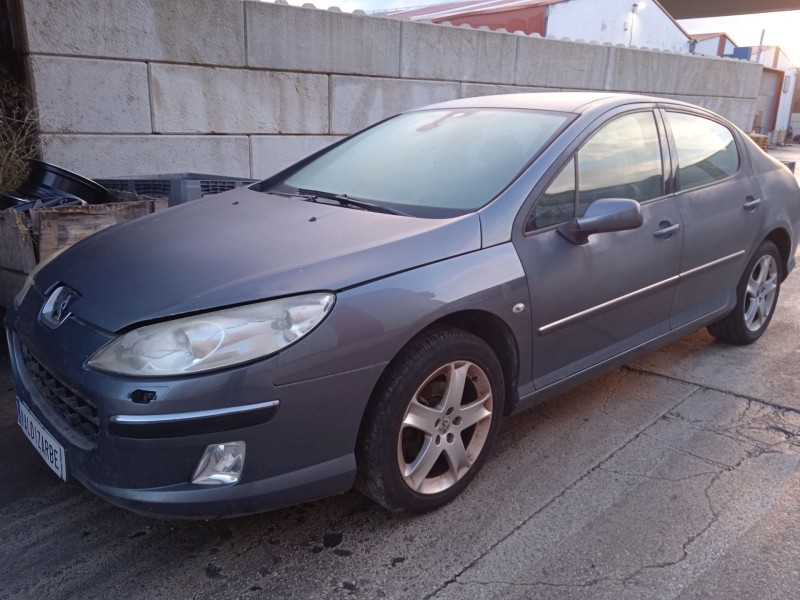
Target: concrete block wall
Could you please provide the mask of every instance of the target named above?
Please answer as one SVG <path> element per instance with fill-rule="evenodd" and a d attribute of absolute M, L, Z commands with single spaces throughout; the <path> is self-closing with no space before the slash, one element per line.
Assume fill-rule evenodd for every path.
<path fill-rule="evenodd" d="M 664 95 L 710 107 L 744 128 L 751 124 L 762 69 L 758 64 L 485 30 L 405 21 L 262 2 L 235 0 L 22 0 L 32 85 L 41 121 L 45 159 L 92 177 L 189 171 L 262 178 L 364 126 L 411 107 L 462 97 L 503 93 L 566 90 L 609 90 Z"/>

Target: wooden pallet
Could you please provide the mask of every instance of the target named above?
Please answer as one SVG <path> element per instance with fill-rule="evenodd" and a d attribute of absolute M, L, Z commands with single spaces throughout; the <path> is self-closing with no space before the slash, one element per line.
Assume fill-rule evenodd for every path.
<path fill-rule="evenodd" d="M 7 211 L 0 212 L 0 307 L 8 307 L 17 293 L 22 287 L 28 275 L 38 262 L 96 232 L 113 225 L 127 221 L 167 208 L 168 198 L 149 198 L 121 192 L 115 199 L 127 201 L 90 205 L 30 210 L 29 214 Z"/>
<path fill-rule="evenodd" d="M 768 136 L 762 134 L 750 133 L 749 137 L 766 152 L 768 151 Z"/>

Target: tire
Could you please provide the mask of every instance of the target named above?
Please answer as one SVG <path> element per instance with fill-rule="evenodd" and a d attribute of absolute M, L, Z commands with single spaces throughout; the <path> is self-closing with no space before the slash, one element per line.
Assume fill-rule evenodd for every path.
<path fill-rule="evenodd" d="M 493 351 L 481 338 L 459 329 L 437 328 L 417 338 L 390 364 L 376 388 L 362 424 L 357 451 L 359 473 L 356 484 L 358 490 L 390 511 L 420 513 L 436 509 L 451 501 L 464 490 L 482 466 L 497 434 L 502 419 L 505 387 L 500 363 Z"/>
<path fill-rule="evenodd" d="M 776 308 L 782 279 L 782 263 L 780 254 L 776 246 L 771 241 L 764 241 L 753 255 L 746 267 L 736 289 L 737 301 L 735 308 L 729 315 L 707 327 L 710 334 L 720 341 L 740 345 L 751 344 L 761 337 L 767 328 Z"/>

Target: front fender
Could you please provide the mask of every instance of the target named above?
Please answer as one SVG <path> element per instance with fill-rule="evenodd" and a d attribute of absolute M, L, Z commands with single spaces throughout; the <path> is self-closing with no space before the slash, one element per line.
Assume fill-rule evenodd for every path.
<path fill-rule="evenodd" d="M 513 245 L 506 243 L 430 264 L 345 290 L 337 294 L 336 304 L 328 318 L 305 339 L 280 354 L 275 374 L 275 385 L 282 385 L 388 363 L 418 333 L 436 321 L 465 310 L 485 311 L 503 319 L 515 337 L 519 351 L 520 368 L 519 381 L 528 381 L 530 377 L 532 331 L 529 309 L 515 314 L 511 308 L 520 302 L 529 308 L 529 293 L 523 269 Z"/>

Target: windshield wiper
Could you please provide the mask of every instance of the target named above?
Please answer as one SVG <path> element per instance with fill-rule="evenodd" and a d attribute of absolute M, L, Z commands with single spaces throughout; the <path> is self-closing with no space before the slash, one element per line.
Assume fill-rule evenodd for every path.
<path fill-rule="evenodd" d="M 366 201 L 361 199 L 354 199 L 345 194 L 337 194 L 324 191 L 300 188 L 296 190 L 296 195 L 304 197 L 311 201 L 315 201 L 319 198 L 323 198 L 335 201 L 341 205 L 346 207 L 350 206 L 369 211 L 388 214 L 408 216 L 405 213 Z"/>

